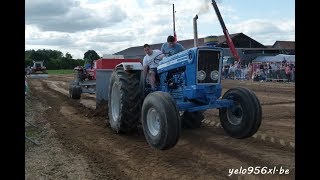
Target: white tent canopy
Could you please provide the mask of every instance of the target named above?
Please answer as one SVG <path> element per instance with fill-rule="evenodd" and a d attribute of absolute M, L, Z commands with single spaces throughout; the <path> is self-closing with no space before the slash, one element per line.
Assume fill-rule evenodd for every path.
<path fill-rule="evenodd" d="M 260 56 L 254 59 L 252 62 L 281 62 L 285 60 L 290 63 L 295 63 L 295 55 L 290 55 L 282 54 L 278 54 L 280 55 L 272 56 Z"/>

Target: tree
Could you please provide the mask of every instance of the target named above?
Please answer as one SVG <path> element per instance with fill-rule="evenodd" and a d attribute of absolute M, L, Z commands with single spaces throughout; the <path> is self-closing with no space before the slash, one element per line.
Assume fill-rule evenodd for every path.
<path fill-rule="evenodd" d="M 72 55 L 68 52 L 65 54 L 65 58 L 68 59 L 72 59 Z"/>
<path fill-rule="evenodd" d="M 92 64 L 94 60 L 100 59 L 100 56 L 93 50 L 88 50 L 88 51 L 84 53 L 84 59 L 86 63 L 88 63 Z"/>
<path fill-rule="evenodd" d="M 45 65 L 47 69 L 73 69 L 74 67 L 79 65 L 82 66 L 84 65 L 84 60 L 80 59 L 75 60 L 69 52 L 68 51 L 65 55 L 61 52 L 57 50 L 52 50 L 43 49 L 39 50 L 26 50 L 25 53 L 25 67 L 33 65 L 33 61 L 44 61 L 44 65 Z"/>

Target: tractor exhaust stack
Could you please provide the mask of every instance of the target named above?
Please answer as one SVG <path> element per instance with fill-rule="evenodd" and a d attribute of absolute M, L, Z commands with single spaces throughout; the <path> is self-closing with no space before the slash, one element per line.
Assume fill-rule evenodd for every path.
<path fill-rule="evenodd" d="M 193 24 L 194 38 L 194 47 L 197 47 L 198 45 L 198 38 L 197 27 L 197 23 L 198 15 L 196 15 L 193 19 Z"/>

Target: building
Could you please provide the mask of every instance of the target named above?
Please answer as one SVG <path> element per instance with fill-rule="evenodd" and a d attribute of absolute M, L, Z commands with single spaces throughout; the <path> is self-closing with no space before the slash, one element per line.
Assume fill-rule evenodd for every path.
<path fill-rule="evenodd" d="M 275 55 L 280 54 L 282 49 L 274 48 L 270 48 L 262 44 L 248 36 L 243 33 L 237 33 L 235 34 L 230 34 L 230 38 L 231 38 L 240 57 L 246 62 L 250 62 L 258 56 L 263 55 Z M 115 55 L 124 55 L 125 58 L 135 58 L 142 59 L 145 55 L 143 50 L 143 46 L 139 46 L 131 47 L 127 49 L 115 53 Z M 224 35 L 217 36 L 218 42 L 218 47 L 222 47 L 224 52 L 224 56 L 233 58 L 229 48 Z M 187 49 L 194 47 L 194 39 L 189 39 L 185 40 L 177 41 Z M 156 44 L 150 44 L 152 49 L 161 49 L 162 43 Z M 198 38 L 198 46 L 204 46 L 204 38 Z"/>
<path fill-rule="evenodd" d="M 272 48 L 279 49 L 280 49 L 286 53 L 286 54 L 290 54 L 291 55 L 295 54 L 295 42 L 293 41 L 276 41 L 272 46 Z"/>

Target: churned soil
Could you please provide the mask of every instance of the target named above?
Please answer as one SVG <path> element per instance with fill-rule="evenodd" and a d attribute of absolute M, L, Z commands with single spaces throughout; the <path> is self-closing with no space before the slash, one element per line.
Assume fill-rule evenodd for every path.
<path fill-rule="evenodd" d="M 95 95 L 83 94 L 80 101 L 68 98 L 68 91 L 69 83 L 72 79 L 72 75 L 49 75 L 49 79 L 27 79 L 30 91 L 26 97 L 26 135 L 32 139 L 37 145 L 26 139 L 25 152 L 25 173 L 26 179 L 135 179 L 263 179 L 295 179 L 295 83 L 239 81 L 231 80 L 223 80 L 223 93 L 232 87 L 241 86 L 250 88 L 257 96 L 262 106 L 263 118 L 259 131 L 252 137 L 245 139 L 235 139 L 226 135 L 220 124 L 218 110 L 214 109 L 205 111 L 205 119 L 201 128 L 191 130 L 183 129 L 178 143 L 174 148 L 164 151 L 157 150 L 148 145 L 141 130 L 129 135 L 123 135 L 115 134 L 109 126 L 106 109 L 95 110 Z"/>

